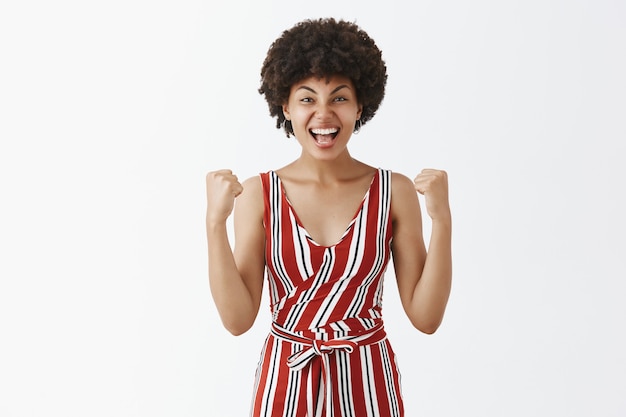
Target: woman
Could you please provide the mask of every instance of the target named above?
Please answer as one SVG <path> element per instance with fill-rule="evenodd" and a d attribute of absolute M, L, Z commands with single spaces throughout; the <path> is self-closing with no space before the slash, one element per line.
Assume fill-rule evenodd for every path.
<path fill-rule="evenodd" d="M 426 168 L 412 181 L 404 175 L 373 167 L 352 158 L 347 147 L 351 137 L 374 116 L 384 96 L 387 69 L 375 42 L 354 23 L 330 19 L 304 20 L 282 34 L 271 46 L 262 68 L 260 93 L 266 97 L 270 112 L 289 137 L 293 135 L 302 147 L 299 158 L 283 167 L 240 182 L 229 169 L 207 173 L 207 229 L 210 288 L 224 326 L 236 336 L 251 328 L 259 309 L 265 272 L 271 301 L 272 327 L 261 354 L 254 387 L 251 416 L 404 416 L 404 408 L 395 356 L 384 331 L 381 310 L 383 274 L 392 257 L 402 306 L 413 325 L 422 332 L 433 333 L 442 321 L 451 287 L 451 220 L 445 171 Z M 427 211 L 433 222 L 428 253 L 423 240 L 420 207 L 416 191 L 424 195 Z M 228 240 L 226 222 L 234 208 L 235 247 L 232 251 Z"/>

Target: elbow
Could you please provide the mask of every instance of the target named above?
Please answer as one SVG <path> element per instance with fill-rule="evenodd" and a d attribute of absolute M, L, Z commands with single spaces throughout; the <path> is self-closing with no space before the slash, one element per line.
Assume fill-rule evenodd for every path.
<path fill-rule="evenodd" d="M 234 336 L 240 336 L 244 334 L 247 330 L 247 329 L 229 328 L 226 329 Z"/>
<path fill-rule="evenodd" d="M 232 334 L 234 336 L 240 336 L 247 332 L 250 328 L 252 326 L 247 326 L 228 324 L 224 323 L 224 326 L 228 332 Z"/>
<path fill-rule="evenodd" d="M 434 334 L 442 324 L 445 312 L 445 303 L 446 302 L 434 305 L 431 304 L 412 309 L 407 311 L 408 315 L 413 326 L 422 333 L 430 335 Z"/>
<path fill-rule="evenodd" d="M 433 319 L 431 320 L 412 320 L 412 324 L 416 329 L 425 334 L 430 335 L 434 334 L 439 328 L 441 324 L 442 320 L 440 319 Z"/>
<path fill-rule="evenodd" d="M 238 336 L 242 335 L 248 331 L 252 326 L 255 320 L 244 320 L 238 319 L 236 320 L 222 320 L 222 323 L 225 329 L 234 336 Z"/>
<path fill-rule="evenodd" d="M 240 311 L 236 309 L 231 309 L 227 308 L 221 309 L 218 308 L 219 316 L 223 327 L 234 336 L 240 336 L 247 332 L 253 325 L 256 319 L 256 311 Z"/>
<path fill-rule="evenodd" d="M 430 335 L 434 334 L 438 329 L 439 327 L 439 325 L 432 325 L 428 326 L 425 326 L 417 327 L 418 330 L 425 334 Z"/>

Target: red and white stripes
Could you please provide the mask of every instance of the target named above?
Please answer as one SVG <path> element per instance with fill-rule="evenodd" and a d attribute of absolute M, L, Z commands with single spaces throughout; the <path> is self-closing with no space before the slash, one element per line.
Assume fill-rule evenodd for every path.
<path fill-rule="evenodd" d="M 266 261 L 273 325 L 263 349 L 257 370 L 251 416 L 256 417 L 400 417 L 404 415 L 400 386 L 400 378 L 394 354 L 384 332 L 381 313 L 382 279 L 389 260 L 391 240 L 390 201 L 391 172 L 379 168 L 357 212 L 339 242 L 331 246 L 321 246 L 311 238 L 288 201 L 279 177 L 272 171 L 261 175 L 265 198 Z"/>

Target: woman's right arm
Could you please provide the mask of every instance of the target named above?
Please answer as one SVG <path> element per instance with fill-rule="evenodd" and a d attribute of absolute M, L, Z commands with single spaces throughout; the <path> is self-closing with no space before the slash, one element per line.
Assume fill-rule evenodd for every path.
<path fill-rule="evenodd" d="M 206 177 L 207 193 L 207 204 L 206 225 L 208 249 L 208 264 L 210 289 L 224 327 L 234 335 L 239 335 L 250 329 L 256 319 L 261 299 L 265 264 L 264 257 L 263 197 L 261 183 L 259 177 L 249 178 L 242 186 L 230 170 L 221 170 L 208 173 Z M 226 222 L 234 208 L 235 248 L 233 252 L 228 238 Z"/>

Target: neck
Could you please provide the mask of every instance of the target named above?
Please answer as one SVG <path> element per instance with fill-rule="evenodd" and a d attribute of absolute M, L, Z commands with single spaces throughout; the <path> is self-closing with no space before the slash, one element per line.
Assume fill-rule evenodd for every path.
<path fill-rule="evenodd" d="M 360 162 L 352 158 L 347 151 L 341 156 L 333 160 L 321 160 L 308 157 L 306 154 L 303 154 L 291 164 L 295 168 L 296 166 L 302 175 L 320 182 L 333 182 L 338 180 L 342 180 L 353 177 L 365 166 Z"/>

